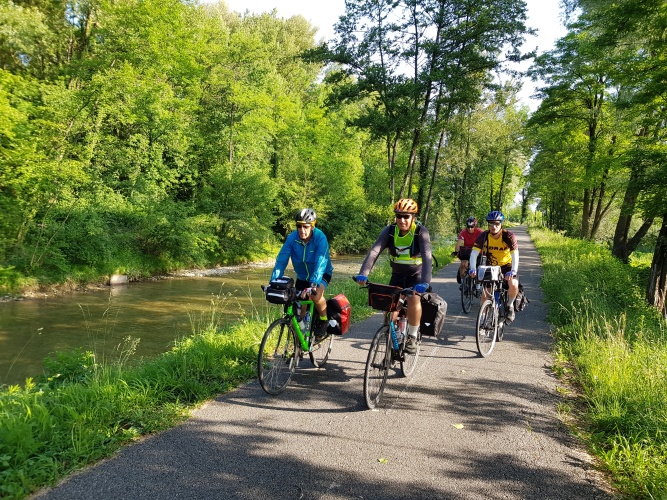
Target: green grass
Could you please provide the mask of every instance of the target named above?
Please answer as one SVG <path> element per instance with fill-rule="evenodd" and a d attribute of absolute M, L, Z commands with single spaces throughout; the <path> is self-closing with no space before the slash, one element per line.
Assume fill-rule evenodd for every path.
<path fill-rule="evenodd" d="M 20 499 L 45 486 L 53 485 L 73 471 L 110 455 L 120 447 L 142 436 L 172 427 L 188 417 L 193 409 L 219 394 L 227 392 L 255 377 L 255 364 L 259 343 L 269 321 L 282 314 L 280 306 L 269 307 L 269 317 L 261 317 L 262 307 L 253 307 L 251 312 L 233 325 L 219 329 L 218 303 L 212 302 L 211 309 L 197 318 L 190 318 L 194 335 L 177 341 L 169 352 L 134 365 L 131 358 L 133 350 L 131 341 L 122 356 L 112 364 L 99 365 L 91 352 L 76 351 L 60 353 L 44 361 L 46 376 L 37 380 L 28 379 L 24 386 L 16 385 L 0 389 L 0 497 Z M 347 277 L 340 276 L 331 283 L 328 295 L 344 293 L 351 302 L 353 322 L 369 316 L 375 312 L 367 306 L 367 292 Z M 370 279 L 379 282 L 388 282 L 390 274 L 389 266 L 385 258 L 377 263 Z M 449 262 L 451 247 L 435 249 L 440 264 Z"/>
<path fill-rule="evenodd" d="M 667 331 L 664 321 L 656 310 L 646 305 L 644 294 L 648 274 L 645 255 L 626 266 L 611 256 L 609 250 L 590 242 L 567 238 L 544 230 L 531 229 L 531 235 L 541 256 L 544 268 L 542 287 L 550 306 L 550 321 L 555 324 L 556 354 L 560 373 L 570 372 L 580 394 L 582 413 L 579 417 L 581 432 L 591 449 L 611 475 L 614 485 L 625 495 L 635 498 L 667 498 Z"/>

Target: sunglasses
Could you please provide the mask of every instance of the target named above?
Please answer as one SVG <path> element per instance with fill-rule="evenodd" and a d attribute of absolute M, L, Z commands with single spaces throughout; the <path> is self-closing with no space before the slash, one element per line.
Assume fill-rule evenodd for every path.
<path fill-rule="evenodd" d="M 395 217 L 397 219 L 403 220 L 410 219 L 411 217 L 411 215 L 403 214 L 396 214 Z"/>
<path fill-rule="evenodd" d="M 310 229 L 311 227 L 311 225 L 309 224 L 303 224 L 297 223 L 296 225 L 297 229 Z"/>
<path fill-rule="evenodd" d="M 488 224 L 490 226 L 500 226 L 501 224 L 501 222 L 497 221 L 489 221 Z"/>

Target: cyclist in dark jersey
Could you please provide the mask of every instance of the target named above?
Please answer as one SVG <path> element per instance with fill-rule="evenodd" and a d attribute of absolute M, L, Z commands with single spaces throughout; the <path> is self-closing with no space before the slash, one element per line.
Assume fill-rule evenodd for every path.
<path fill-rule="evenodd" d="M 481 254 L 487 257 L 487 265 L 500 266 L 508 286 L 508 311 L 506 319 L 509 323 L 515 319 L 514 302 L 518 293 L 519 282 L 517 276 L 519 264 L 519 251 L 516 236 L 511 232 L 501 227 L 505 217 L 501 211 L 492 211 L 487 214 L 486 219 L 490 228 L 478 236 L 470 256 L 470 267 L 469 274 L 475 277 L 477 255 Z M 483 295 L 481 300 L 486 300 Z"/>
<path fill-rule="evenodd" d="M 395 222 L 385 227 L 368 253 L 355 280 L 361 285 L 365 283 L 377 259 L 384 249 L 388 249 L 392 271 L 390 285 L 405 288 L 412 287 L 417 293 L 423 293 L 429 290 L 432 276 L 432 258 L 430 236 L 427 229 L 416 220 L 418 205 L 413 199 L 405 198 L 400 200 L 394 205 Z M 414 295 L 408 298 L 408 339 L 406 343 L 406 351 L 413 354 L 416 350 L 418 331 L 422 313 L 420 296 Z"/>

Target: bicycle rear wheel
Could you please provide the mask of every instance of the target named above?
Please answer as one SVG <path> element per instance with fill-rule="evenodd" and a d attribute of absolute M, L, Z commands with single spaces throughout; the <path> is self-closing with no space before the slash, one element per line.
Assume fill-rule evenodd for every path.
<path fill-rule="evenodd" d="M 391 355 L 389 345 L 390 340 L 389 325 L 383 325 L 376 333 L 371 343 L 366 363 L 364 377 L 364 397 L 368 408 L 373 409 L 380 403 L 386 384 L 388 373 L 390 357 Z"/>
<path fill-rule="evenodd" d="M 481 306 L 478 314 L 476 328 L 476 341 L 479 354 L 483 357 L 490 355 L 494 347 L 496 341 L 497 325 L 497 313 L 492 300 L 486 300 Z"/>
<path fill-rule="evenodd" d="M 422 335 L 418 334 L 417 346 L 416 350 L 414 354 L 409 354 L 405 352 L 405 348 L 403 351 L 403 361 L 400 362 L 400 367 L 402 375 L 405 377 L 409 376 L 414 370 L 416 366 L 420 351 L 421 340 L 421 336 Z"/>
<path fill-rule="evenodd" d="M 267 328 L 260 346 L 257 369 L 259 382 L 264 391 L 272 395 L 277 395 L 285 389 L 295 371 L 300 352 L 300 348 L 296 341 L 296 336 L 289 318 L 282 317 L 276 320 Z"/>
<path fill-rule="evenodd" d="M 467 314 L 470 312 L 472 304 L 474 291 L 474 285 L 473 280 L 470 276 L 466 275 L 462 280 L 461 295 L 461 301 L 463 312 Z"/>
<path fill-rule="evenodd" d="M 310 359 L 312 363 L 315 367 L 322 367 L 327 361 L 331 351 L 333 340 L 334 335 L 330 334 L 323 340 L 318 342 L 313 339 L 309 353 Z"/>

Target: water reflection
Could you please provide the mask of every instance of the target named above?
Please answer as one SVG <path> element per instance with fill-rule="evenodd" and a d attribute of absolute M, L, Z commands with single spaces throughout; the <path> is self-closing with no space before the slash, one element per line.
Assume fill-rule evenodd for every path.
<path fill-rule="evenodd" d="M 14 301 L 0 304 L 0 384 L 24 383 L 25 378 L 41 374 L 43 370 L 42 360 L 53 352 L 70 350 L 77 347 L 94 352 L 99 359 L 119 359 L 133 339 L 140 339 L 133 358 L 151 356 L 168 350 L 176 339 L 190 335 L 216 320 L 223 324 L 237 320 L 244 315 L 252 317 L 270 311 L 259 286 L 268 282 L 271 268 L 248 268 L 224 275 L 211 277 L 187 277 L 117 286 L 98 291 L 63 295 L 39 300 Z M 347 258 L 334 261 L 334 279 L 357 271 L 359 258 Z"/>

